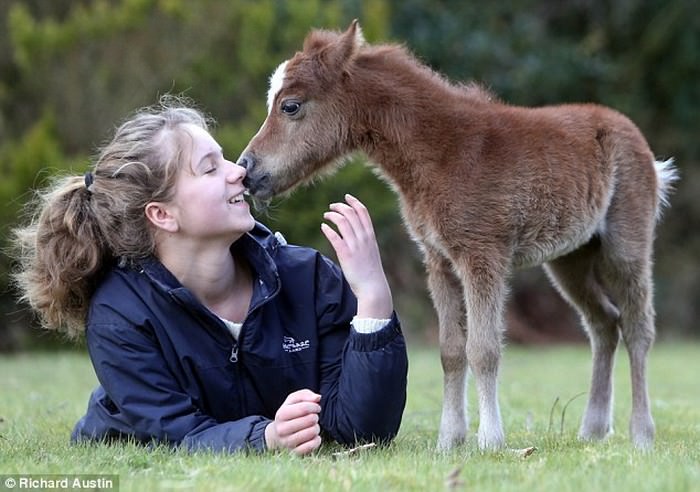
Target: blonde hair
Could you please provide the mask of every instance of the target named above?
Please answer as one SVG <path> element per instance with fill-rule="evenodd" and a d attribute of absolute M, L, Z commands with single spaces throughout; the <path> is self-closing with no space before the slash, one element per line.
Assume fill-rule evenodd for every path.
<path fill-rule="evenodd" d="M 74 339 L 84 332 L 85 320 L 90 299 L 101 278 L 116 261 L 130 262 L 152 255 L 155 249 L 153 232 L 145 215 L 145 206 L 152 201 L 167 202 L 173 197 L 175 181 L 186 151 L 181 125 L 192 124 L 208 130 L 208 121 L 202 113 L 186 104 L 184 100 L 170 96 L 162 99 L 159 104 L 139 111 L 118 127 L 112 140 L 102 148 L 90 172 L 85 175 L 58 178 L 47 188 L 36 193 L 36 198 L 26 206 L 32 217 L 27 225 L 13 230 L 19 268 L 12 276 L 22 298 L 37 313 L 44 328 L 60 331 Z"/>

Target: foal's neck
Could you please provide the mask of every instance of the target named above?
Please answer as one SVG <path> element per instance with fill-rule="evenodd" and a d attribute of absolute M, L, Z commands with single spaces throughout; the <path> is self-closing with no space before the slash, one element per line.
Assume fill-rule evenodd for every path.
<path fill-rule="evenodd" d="M 464 129 L 478 125 L 489 102 L 487 95 L 476 88 L 455 86 L 426 66 L 421 64 L 401 48 L 393 47 L 368 52 L 357 62 L 358 70 L 353 75 L 353 89 L 359 95 L 357 113 L 362 115 L 362 124 L 358 126 L 354 136 L 355 146 L 363 150 L 382 170 L 386 176 L 405 192 L 418 186 L 425 180 L 426 169 L 455 161 L 454 154 L 469 147 L 465 137 Z"/>

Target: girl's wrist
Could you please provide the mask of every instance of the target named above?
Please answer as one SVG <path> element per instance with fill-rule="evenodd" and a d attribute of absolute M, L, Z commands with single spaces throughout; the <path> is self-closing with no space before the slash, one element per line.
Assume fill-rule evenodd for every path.
<path fill-rule="evenodd" d="M 393 302 L 391 294 L 388 288 L 377 291 L 361 294 L 357 299 L 358 306 L 357 311 L 357 318 L 390 319 L 393 312 Z"/>

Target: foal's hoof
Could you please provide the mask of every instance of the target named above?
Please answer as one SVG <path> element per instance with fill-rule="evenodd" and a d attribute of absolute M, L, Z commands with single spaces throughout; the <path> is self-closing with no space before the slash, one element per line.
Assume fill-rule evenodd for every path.
<path fill-rule="evenodd" d="M 456 435 L 447 436 L 443 435 L 439 435 L 436 448 L 438 452 L 445 453 L 450 451 L 458 447 L 464 443 L 466 439 L 465 435 L 461 435 Z"/>
<path fill-rule="evenodd" d="M 479 450 L 488 452 L 489 451 L 498 451 L 504 449 L 505 445 L 505 437 L 502 429 L 495 429 L 488 432 L 480 427 L 477 437 Z"/>
<path fill-rule="evenodd" d="M 586 420 L 580 428 L 578 436 L 581 441 L 601 441 L 605 440 L 614 434 L 614 431 L 608 419 L 599 419 L 597 420 Z"/>
<path fill-rule="evenodd" d="M 638 451 L 647 452 L 653 450 L 654 441 L 654 437 L 645 437 L 633 436 L 632 439 L 633 444 Z"/>
<path fill-rule="evenodd" d="M 479 437 L 478 442 L 478 447 L 480 451 L 485 452 L 493 452 L 500 451 L 505 449 L 505 440 L 501 438 L 501 439 L 486 440 Z"/>
<path fill-rule="evenodd" d="M 603 432 L 589 433 L 579 432 L 578 437 L 580 441 L 592 443 L 595 442 L 601 442 L 605 441 L 611 437 L 615 433 L 611 428 L 608 432 Z"/>
<path fill-rule="evenodd" d="M 646 419 L 632 420 L 630 424 L 630 435 L 632 442 L 637 449 L 643 451 L 648 451 L 653 447 L 655 432 L 655 427 L 652 419 L 649 417 Z"/>

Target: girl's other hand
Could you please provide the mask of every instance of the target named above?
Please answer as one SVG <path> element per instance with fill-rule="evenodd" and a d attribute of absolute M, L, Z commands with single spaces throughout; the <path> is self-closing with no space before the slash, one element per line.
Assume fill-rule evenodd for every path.
<path fill-rule="evenodd" d="M 321 395 L 307 389 L 302 389 L 289 394 L 276 413 L 275 418 L 265 429 L 265 437 L 268 450 L 281 449 L 288 449 L 299 455 L 304 455 L 313 452 L 321 445 L 319 419 Z"/>

